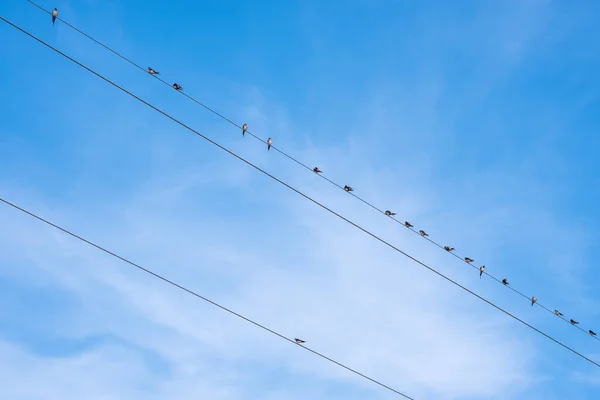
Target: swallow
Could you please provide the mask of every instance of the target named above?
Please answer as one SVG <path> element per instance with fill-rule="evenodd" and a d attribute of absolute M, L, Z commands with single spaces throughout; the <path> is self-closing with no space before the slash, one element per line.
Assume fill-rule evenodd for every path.
<path fill-rule="evenodd" d="M 464 260 L 468 263 L 470 263 L 474 261 L 475 260 L 468 258 L 470 257 L 465 257 Z"/>
<path fill-rule="evenodd" d="M 537 299 L 534 295 L 531 300 L 531 304 L 533 307 L 534 303 L 538 300 Z"/>
<path fill-rule="evenodd" d="M 297 338 L 295 338 L 295 342 L 298 344 L 306 343 L 304 342 L 306 341 Z"/>
<path fill-rule="evenodd" d="M 419 233 L 420 235 L 424 237 L 429 236 L 424 230 L 420 230 Z"/>
<path fill-rule="evenodd" d="M 502 280 L 502 284 L 507 285 L 509 285 L 509 283 L 507 279 L 505 278 Z"/>
<path fill-rule="evenodd" d="M 479 277 L 480 275 L 480 279 L 485 269 L 485 266 L 482 265 L 479 269 L 480 272 Z"/>
<path fill-rule="evenodd" d="M 448 246 L 444 246 L 444 250 L 445 250 L 449 252 L 454 251 L 452 250 L 456 250 L 452 247 Z"/>
<path fill-rule="evenodd" d="M 580 323 L 572 319 L 570 319 L 570 323 L 573 325 L 579 324 Z"/>
<path fill-rule="evenodd" d="M 410 222 L 406 221 L 405 220 L 404 225 L 408 228 L 412 228 L 413 226 Z"/>
<path fill-rule="evenodd" d="M 179 84 L 175 83 L 171 86 L 175 89 L 179 91 L 183 89 L 182 88 Z"/>
<path fill-rule="evenodd" d="M 55 21 L 58 15 L 58 11 L 57 8 L 54 8 L 51 15 L 52 15 L 52 22 L 54 26 L 55 22 Z"/>
<path fill-rule="evenodd" d="M 160 73 L 156 71 L 153 68 L 149 67 L 148 66 L 148 70 L 147 68 L 149 74 L 153 75 L 157 75 Z"/>
<path fill-rule="evenodd" d="M 385 215 L 389 216 L 393 216 L 397 214 L 388 210 L 386 210 L 385 213 Z"/>
<path fill-rule="evenodd" d="M 272 139 L 270 138 L 269 137 L 267 141 L 268 149 L 269 151 L 272 144 Z"/>
<path fill-rule="evenodd" d="M 590 330 L 588 331 L 590 335 L 595 336 L 596 336 L 596 333 L 592 330 Z"/>
<path fill-rule="evenodd" d="M 322 172 L 318 167 L 314 167 L 313 170 L 313 172 L 318 173 L 322 173 Z"/>
<path fill-rule="evenodd" d="M 244 123 L 242 127 L 242 133 L 244 137 L 245 131 L 246 133 L 248 127 L 247 123 Z"/>
<path fill-rule="evenodd" d="M 350 186 L 346 185 L 344 186 L 344 190 L 348 192 L 353 191 L 353 190 Z"/>
<path fill-rule="evenodd" d="M 554 310 L 555 315 L 560 317 L 564 315 L 559 311 L 558 310 Z"/>

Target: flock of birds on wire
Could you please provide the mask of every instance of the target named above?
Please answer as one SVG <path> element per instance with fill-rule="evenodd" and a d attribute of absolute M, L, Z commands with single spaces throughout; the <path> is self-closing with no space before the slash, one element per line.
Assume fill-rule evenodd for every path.
<path fill-rule="evenodd" d="M 55 7 L 51 13 L 52 17 L 53 26 L 58 15 L 58 11 Z M 147 70 L 150 75 L 159 75 L 160 73 L 149 66 Z M 173 83 L 172 87 L 178 91 L 182 91 L 183 87 L 177 83 Z M 242 127 L 242 135 L 244 136 L 248 128 L 248 124 L 244 123 Z M 481 277 L 485 270 L 485 266 L 483 264 L 479 269 L 479 277 Z M 352 192 L 353 188 L 346 184 L 343 189 L 347 192 Z M 391 217 L 397 214 L 386 209 L 385 215 Z M 270 150 L 272 143 L 272 139 L 268 137 L 267 144 L 267 149 Z M 455 250 L 453 247 L 447 246 L 443 246 L 444 250 L 451 252 Z M 317 167 L 314 167 L 312 171 L 318 174 L 324 172 Z M 507 278 L 503 278 L 501 283 L 506 286 L 510 285 Z M 423 230 L 419 230 L 419 234 L 423 237 L 430 236 Z M 467 256 L 463 259 L 469 264 L 475 261 Z M 563 317 L 565 315 L 555 309 L 554 314 L 559 317 Z M 413 225 L 409 222 L 405 220 L 404 225 L 408 228 L 413 228 Z M 537 302 L 537 299 L 534 295 L 531 299 L 531 307 Z M 576 325 L 580 323 L 574 319 L 570 319 L 570 325 Z M 293 340 L 298 344 L 302 344 L 306 341 L 296 338 Z M 591 329 L 587 332 L 593 336 L 598 335 Z"/>

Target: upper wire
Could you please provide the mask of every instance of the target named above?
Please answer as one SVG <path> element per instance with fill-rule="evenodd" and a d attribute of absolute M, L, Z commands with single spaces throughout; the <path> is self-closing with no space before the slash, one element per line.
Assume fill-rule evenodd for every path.
<path fill-rule="evenodd" d="M 1 16 L 1 20 L 74 63 L 154 110 L 229 154 L 284 186 L 320 207 L 370 236 L 439 276 L 481 300 L 533 330 L 598 367 L 600 367 L 600 364 L 530 324 L 513 314 L 450 278 L 423 262 L 405 252 L 392 244 L 333 210 L 299 190 L 218 143 L 174 117 L 131 92 L 87 66 L 66 54 L 15 24 Z"/>
<path fill-rule="evenodd" d="M 108 46 L 61 18 L 57 16 L 57 19 L 69 27 L 120 58 L 147 74 L 147 70 L 139 64 Z M 407 226 L 400 220 L 391 216 L 386 215 L 385 211 L 359 196 L 351 192 L 348 192 L 351 196 L 380 213 L 388 217 L 405 228 L 443 250 L 445 246 L 433 240 L 426 236 L 422 236 L 417 229 Z M 242 130 L 242 127 L 232 120 L 208 106 L 180 89 L 179 93 L 230 124 Z M 271 145 L 271 148 L 285 157 L 311 172 L 314 170 L 309 166 L 275 146 Z M 537 301 L 533 304 L 556 316 L 565 322 L 569 324 L 569 319 L 555 313 L 555 311 Z M 344 186 L 337 183 L 322 174 L 316 174 L 321 178 L 340 189 L 344 191 Z M 527 295 L 510 285 L 503 285 L 515 293 L 528 300 L 533 298 Z M 465 261 L 466 260 L 455 252 L 447 252 L 456 258 L 474 269 L 478 270 L 478 267 Z M 249 130 L 244 131 L 255 139 L 265 144 L 268 142 L 261 138 Z M 52 13 L 31 0 L 25 0 L 47 14 Z M 502 283 L 501 279 L 494 276 L 485 270 L 482 274 L 487 276 L 498 283 Z M 600 340 L 600 338 L 589 335 L 587 331 L 579 326 L 571 324 L 570 325 L 596 340 Z M 160 82 L 170 87 L 172 86 L 168 82 L 157 75 L 150 75 Z"/>

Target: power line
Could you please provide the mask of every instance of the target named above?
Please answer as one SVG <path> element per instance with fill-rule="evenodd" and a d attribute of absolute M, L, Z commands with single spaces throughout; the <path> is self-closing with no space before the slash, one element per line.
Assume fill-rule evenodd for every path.
<path fill-rule="evenodd" d="M 49 225 L 112 256 L 173 286 L 207 302 L 244 320 L 285 340 L 299 346 L 312 353 L 356 374 L 408 399 L 414 400 L 413 398 L 390 387 L 341 363 L 303 345 L 295 342 L 295 340 L 289 338 L 253 320 L 199 294 L 196 292 L 183 286 L 137 264 L 103 247 L 49 221 L 25 209 L 0 197 L 0 201 Z"/>
<path fill-rule="evenodd" d="M 59 17 L 56 18 L 69 27 L 117 56 L 147 74 L 147 70 L 143 67 L 132 60 L 96 39 Z M 385 211 L 353 193 L 347 192 L 352 196 L 371 208 L 388 217 L 405 228 L 443 250 L 445 246 L 433 240 L 426 236 L 422 236 L 417 229 L 407 226 L 395 217 L 386 215 Z M 181 94 L 220 118 L 239 129 L 243 127 L 191 96 L 182 91 L 177 91 Z M 312 168 L 275 146 L 270 146 L 276 151 L 309 171 L 313 172 Z M 537 306 L 549 313 L 556 316 L 568 324 L 570 320 L 561 315 L 557 315 L 554 310 L 549 308 L 538 301 L 533 304 Z M 532 297 L 529 296 L 509 285 L 503 285 L 513 292 L 530 301 Z M 344 186 L 336 183 L 322 174 L 316 174 L 321 178 L 340 189 L 344 191 Z M 464 258 L 453 252 L 448 252 L 453 256 L 474 269 L 478 270 L 478 267 L 467 262 Z M 25 0 L 50 16 L 51 12 L 31 0 Z M 584 329 L 576 325 L 570 325 L 592 338 L 600 341 L 600 338 L 589 335 Z M 257 140 L 265 144 L 268 142 L 249 131 L 249 130 L 244 131 Z M 485 271 L 482 273 L 498 283 L 503 284 L 500 279 Z M 170 87 L 172 85 L 157 75 L 151 75 L 156 79 L 166 85 Z"/>
<path fill-rule="evenodd" d="M 90 68 L 76 60 L 1 16 L 0 19 L 28 36 L 88 71 L 137 100 L 168 118 L 236 158 L 303 197 L 358 229 L 394 250 L 422 266 L 465 291 L 485 302 L 500 311 L 533 330 L 598 367 L 600 367 L 600 364 L 587 357 L 518 317 L 487 299 L 469 289 L 426 264 L 352 221 L 278 178 L 216 142 L 167 113 L 141 98 Z"/>

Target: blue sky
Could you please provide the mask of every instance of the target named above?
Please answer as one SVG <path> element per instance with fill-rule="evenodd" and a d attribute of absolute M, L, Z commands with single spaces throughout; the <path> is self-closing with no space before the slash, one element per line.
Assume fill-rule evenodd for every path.
<path fill-rule="evenodd" d="M 600 332 L 598 256 L 600 184 L 599 53 L 597 46 L 599 4 L 590 1 L 567 5 L 551 1 L 442 2 L 374 1 L 203 2 L 105 1 L 45 1 L 39 3 L 144 66 L 150 65 L 191 94 L 301 160 L 320 167 L 333 181 L 355 187 L 355 193 L 426 230 L 434 240 L 450 244 L 545 304 Z M 0 171 L 0 195 L 291 337 L 303 337 L 309 346 L 419 399 L 597 399 L 600 388 L 598 369 L 387 248 L 3 23 Z M 196 396 L 213 399 L 392 399 L 392 394 L 129 267 L 4 205 L 0 210 L 0 384 L 7 398 L 180 399 Z M 481 280 L 471 269 L 251 138 L 57 22 L 23 0 L 2 4 L 0 14 L 264 168 L 593 359 L 600 360 L 600 344 L 486 278 Z"/>

